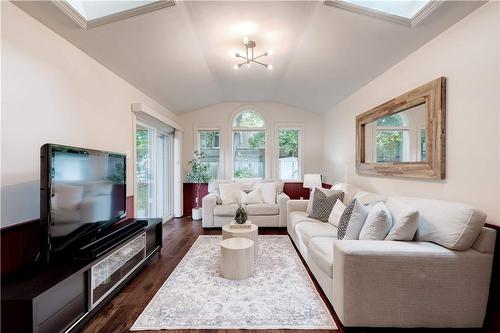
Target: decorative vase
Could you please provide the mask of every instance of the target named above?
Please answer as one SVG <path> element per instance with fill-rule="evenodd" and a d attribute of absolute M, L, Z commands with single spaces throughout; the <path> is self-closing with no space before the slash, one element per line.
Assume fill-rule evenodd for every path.
<path fill-rule="evenodd" d="M 242 224 L 246 222 L 247 220 L 247 213 L 245 209 L 240 205 L 237 209 L 236 211 L 235 218 L 235 222 L 239 224 Z"/>

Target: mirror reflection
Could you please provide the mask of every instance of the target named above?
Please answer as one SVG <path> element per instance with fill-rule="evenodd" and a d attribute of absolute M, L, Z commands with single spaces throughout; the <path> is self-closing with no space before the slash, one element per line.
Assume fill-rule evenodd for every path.
<path fill-rule="evenodd" d="M 385 116 L 378 119 L 365 125 L 365 163 L 402 162 L 415 162 L 426 161 L 426 128 L 427 124 L 426 113 L 426 105 L 423 103 L 400 112 Z"/>

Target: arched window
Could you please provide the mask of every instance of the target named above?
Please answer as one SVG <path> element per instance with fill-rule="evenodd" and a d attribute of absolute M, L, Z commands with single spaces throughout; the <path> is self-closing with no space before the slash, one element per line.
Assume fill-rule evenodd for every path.
<path fill-rule="evenodd" d="M 233 141 L 233 178 L 265 178 L 265 147 L 266 149 L 265 121 L 261 115 L 254 111 L 250 110 L 239 112 L 232 121 Z"/>

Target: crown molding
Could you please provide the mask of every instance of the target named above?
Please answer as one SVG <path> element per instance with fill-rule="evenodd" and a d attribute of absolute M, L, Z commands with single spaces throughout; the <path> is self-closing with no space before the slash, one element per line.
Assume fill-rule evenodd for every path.
<path fill-rule="evenodd" d="M 322 4 L 326 5 L 368 16 L 383 20 L 402 25 L 409 27 L 413 27 L 417 25 L 422 21 L 433 11 L 443 2 L 439 0 L 435 0 L 428 3 L 418 12 L 410 19 L 396 15 L 387 13 L 377 10 L 361 6 L 344 1 L 340 0 L 324 0 Z"/>
<path fill-rule="evenodd" d="M 70 5 L 64 0 L 52 0 L 53 4 L 67 15 L 76 23 L 81 27 L 85 29 L 89 29 L 117 21 L 144 14 L 153 11 L 168 7 L 175 5 L 175 0 L 159 0 L 153 3 L 152 3 L 103 17 L 91 20 L 87 20 Z"/>

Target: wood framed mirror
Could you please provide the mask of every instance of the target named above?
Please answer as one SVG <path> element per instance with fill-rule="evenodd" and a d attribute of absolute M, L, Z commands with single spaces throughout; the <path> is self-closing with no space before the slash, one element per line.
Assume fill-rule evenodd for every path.
<path fill-rule="evenodd" d="M 445 142 L 446 77 L 441 77 L 393 99 L 357 116 L 356 121 L 356 169 L 358 174 L 367 175 L 422 178 L 429 179 L 445 179 Z"/>

